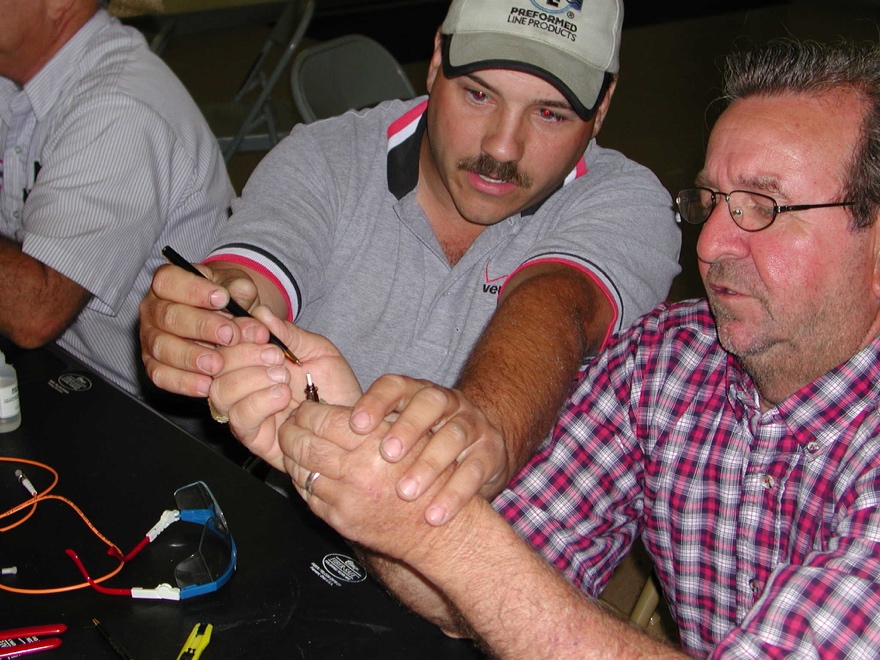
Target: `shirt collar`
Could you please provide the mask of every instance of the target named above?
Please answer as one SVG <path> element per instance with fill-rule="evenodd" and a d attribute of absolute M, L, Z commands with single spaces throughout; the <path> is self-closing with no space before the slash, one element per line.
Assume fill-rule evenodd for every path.
<path fill-rule="evenodd" d="M 66 82 L 70 77 L 70 67 L 80 61 L 85 54 L 93 36 L 106 26 L 113 20 L 105 10 L 99 9 L 94 16 L 82 26 L 23 88 L 29 99 L 35 115 L 39 121 L 46 117 L 66 87 Z"/>
<path fill-rule="evenodd" d="M 793 427 L 801 428 L 806 433 L 816 438 L 821 445 L 830 440 L 847 436 L 846 430 L 858 426 L 858 419 L 876 409 L 880 393 L 880 337 L 875 337 L 868 345 L 845 362 L 800 390 L 777 406 L 780 415 Z"/>
<path fill-rule="evenodd" d="M 846 430 L 858 425 L 858 419 L 876 408 L 880 397 L 880 336 L 873 339 L 867 346 L 844 363 L 802 388 L 762 415 L 764 420 L 783 419 L 792 431 L 807 438 L 815 439 L 821 445 L 846 435 Z M 735 409 L 758 411 L 757 390 L 751 378 L 736 358 L 728 354 L 728 396 Z"/>
<path fill-rule="evenodd" d="M 428 100 L 426 99 L 392 122 L 387 131 L 387 175 L 389 191 L 399 200 L 414 190 L 418 182 L 420 147 L 426 128 Z M 583 154 L 573 169 L 556 189 L 549 195 L 523 211 L 521 215 L 526 216 L 534 214 L 549 197 L 564 186 L 587 173 L 588 168 Z"/>

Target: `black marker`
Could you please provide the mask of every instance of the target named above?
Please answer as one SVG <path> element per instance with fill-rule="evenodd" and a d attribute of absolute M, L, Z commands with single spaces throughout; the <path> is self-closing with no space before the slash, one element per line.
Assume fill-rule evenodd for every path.
<path fill-rule="evenodd" d="M 165 246 L 162 250 L 162 254 L 170 263 L 198 276 L 208 278 L 169 246 Z M 298 365 L 302 366 L 301 361 L 280 339 L 270 332 L 269 337 L 269 342 L 280 348 L 284 352 L 285 356 Z M 229 304 L 224 308 L 235 317 L 251 317 L 250 314 L 230 297 Z"/>

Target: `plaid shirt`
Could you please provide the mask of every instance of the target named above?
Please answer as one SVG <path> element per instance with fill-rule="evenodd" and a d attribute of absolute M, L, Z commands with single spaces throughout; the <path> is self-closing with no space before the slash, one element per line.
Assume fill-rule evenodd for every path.
<path fill-rule="evenodd" d="M 880 658 L 880 428 L 877 406 L 880 383 L 880 339 L 776 407 L 761 413 L 753 381 L 718 344 L 712 318 L 704 300 L 660 307 L 618 338 L 586 371 L 549 441 L 496 501 L 495 506 L 540 553 L 587 593 L 597 596 L 639 533 L 652 558 L 686 651 L 694 656 L 753 658 Z"/>

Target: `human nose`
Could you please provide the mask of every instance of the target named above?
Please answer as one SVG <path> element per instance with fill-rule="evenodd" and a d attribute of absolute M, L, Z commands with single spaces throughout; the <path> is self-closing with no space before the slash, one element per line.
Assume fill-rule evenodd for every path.
<path fill-rule="evenodd" d="M 697 254 L 700 261 L 711 263 L 726 257 L 738 258 L 748 253 L 748 233 L 741 229 L 734 221 L 725 196 L 719 193 L 716 198 L 717 202 L 701 229 L 697 244 Z"/>
<path fill-rule="evenodd" d="M 498 162 L 518 162 L 523 156 L 524 133 L 523 122 L 514 112 L 505 112 L 496 114 L 489 121 L 489 125 L 482 142 L 482 150 Z"/>

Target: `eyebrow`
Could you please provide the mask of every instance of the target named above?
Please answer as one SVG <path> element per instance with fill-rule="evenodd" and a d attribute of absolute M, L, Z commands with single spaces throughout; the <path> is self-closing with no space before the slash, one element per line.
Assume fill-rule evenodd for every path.
<path fill-rule="evenodd" d="M 777 178 L 768 176 L 759 176 L 742 179 L 736 185 L 737 189 L 751 190 L 755 192 L 760 192 L 765 194 L 784 195 L 782 191 Z M 713 188 L 704 170 L 701 170 L 694 181 L 696 185 L 702 187 Z"/>
<path fill-rule="evenodd" d="M 570 103 L 563 99 L 535 99 L 531 102 L 535 105 L 538 105 L 550 108 L 565 110 L 575 112 Z M 494 93 L 500 96 L 501 94 L 498 90 L 475 73 L 470 73 L 463 76 L 468 79 Z"/>

